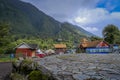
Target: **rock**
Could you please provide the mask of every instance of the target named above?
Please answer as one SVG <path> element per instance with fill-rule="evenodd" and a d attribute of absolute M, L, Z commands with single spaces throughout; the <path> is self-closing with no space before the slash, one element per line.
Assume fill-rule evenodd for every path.
<path fill-rule="evenodd" d="M 44 70 L 43 71 L 43 72 L 51 74 L 56 80 L 82 80 L 92 78 L 100 79 L 102 78 L 106 80 L 120 80 L 120 63 L 119 65 L 120 61 L 120 55 L 114 54 L 73 54 L 75 55 L 71 54 L 63 54 L 61 55 L 51 56 L 43 58 L 39 61 L 36 61 L 44 68 L 39 68 Z"/>
<path fill-rule="evenodd" d="M 83 73 L 87 75 L 91 76 L 96 74 L 96 72 L 92 70 L 88 71 L 84 71 Z"/>
<path fill-rule="evenodd" d="M 19 57 L 19 58 L 17 59 L 21 61 L 25 59 L 23 57 Z"/>
<path fill-rule="evenodd" d="M 95 78 L 95 79 L 99 80 L 103 79 L 104 80 L 104 77 L 99 75 L 95 75 L 91 76 L 91 78 Z"/>
<path fill-rule="evenodd" d="M 109 80 L 120 80 L 118 79 L 112 78 Z"/>
<path fill-rule="evenodd" d="M 62 68 L 63 72 L 67 67 L 68 66 L 62 66 L 61 70 Z"/>
<path fill-rule="evenodd" d="M 90 76 L 82 74 L 74 74 L 73 77 L 75 80 L 84 80 L 90 78 Z"/>
<path fill-rule="evenodd" d="M 72 72 L 74 74 L 79 73 L 83 73 L 81 72 L 80 72 L 79 68 L 75 68 L 77 69 L 73 69 Z"/>
<path fill-rule="evenodd" d="M 111 74 L 115 74 L 120 75 L 120 73 L 114 69 L 104 68 L 103 67 L 102 71 L 106 71 L 106 73 Z"/>
<path fill-rule="evenodd" d="M 98 68 L 95 66 L 89 66 L 89 67 L 85 69 L 87 70 L 96 70 Z"/>
<path fill-rule="evenodd" d="M 61 71 L 57 73 L 58 74 L 53 75 L 55 78 L 55 80 L 73 80 L 72 75 L 73 74 L 69 72 L 65 72 L 63 71 L 61 72 Z"/>

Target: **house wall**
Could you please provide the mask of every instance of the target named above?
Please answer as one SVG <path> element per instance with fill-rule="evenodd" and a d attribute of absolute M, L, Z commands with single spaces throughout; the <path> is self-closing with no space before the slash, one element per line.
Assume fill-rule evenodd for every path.
<path fill-rule="evenodd" d="M 32 52 L 31 57 L 35 57 L 36 55 L 36 50 L 32 50 Z"/>
<path fill-rule="evenodd" d="M 62 48 L 59 48 L 55 49 L 55 52 L 59 54 L 59 53 L 63 52 L 61 53 L 65 53 L 66 49 Z"/>
<path fill-rule="evenodd" d="M 32 50 L 28 48 L 17 48 L 16 51 L 16 55 L 22 54 L 22 55 L 26 57 L 27 56 L 28 57 L 32 57 L 33 55 L 31 54 L 35 54 L 35 50 Z"/>
<path fill-rule="evenodd" d="M 86 53 L 110 53 L 111 51 L 112 50 L 108 47 L 94 47 L 92 48 L 86 48 Z"/>

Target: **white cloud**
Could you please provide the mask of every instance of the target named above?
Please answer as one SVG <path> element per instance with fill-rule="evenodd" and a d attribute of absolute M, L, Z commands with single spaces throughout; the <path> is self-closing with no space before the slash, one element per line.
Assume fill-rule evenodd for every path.
<path fill-rule="evenodd" d="M 78 13 L 77 17 L 76 17 L 72 20 L 77 23 L 85 25 L 88 24 L 92 24 L 104 21 L 109 21 L 115 19 L 113 20 L 118 19 L 120 20 L 120 12 L 115 12 L 109 13 L 106 9 L 102 8 L 96 8 L 94 9 L 88 9 L 80 10 Z"/>
<path fill-rule="evenodd" d="M 115 19 L 120 19 L 120 12 L 113 12 L 115 13 L 111 13 L 111 17 Z"/>
<path fill-rule="evenodd" d="M 78 15 L 70 21 L 74 22 L 72 23 L 79 25 L 79 26 L 84 25 L 84 27 L 81 27 L 84 29 L 95 34 L 95 32 L 97 32 L 101 33 L 103 28 L 107 25 L 110 24 L 116 24 L 119 28 L 120 26 L 119 27 L 120 23 L 119 25 L 120 17 L 120 12 L 116 12 L 108 13 L 110 12 L 103 8 L 95 8 L 93 9 L 85 9 L 79 10 Z"/>
<path fill-rule="evenodd" d="M 109 13 L 109 12 L 102 8 L 97 8 L 93 9 L 87 9 L 81 10 L 78 12 L 78 16 L 74 18 L 74 20 L 76 23 L 83 24 L 96 23 L 100 21 L 104 20 L 108 17 Z"/>
<path fill-rule="evenodd" d="M 94 27 L 85 27 L 84 29 L 91 32 L 95 32 L 98 31 L 98 28 Z"/>
<path fill-rule="evenodd" d="M 78 24 L 79 26 L 87 31 L 94 33 L 94 32 L 98 31 L 98 28 L 96 27 L 92 27 L 86 26 L 88 27 Z"/>
<path fill-rule="evenodd" d="M 75 22 L 83 23 L 87 21 L 87 18 L 85 17 L 76 17 L 75 20 Z"/>

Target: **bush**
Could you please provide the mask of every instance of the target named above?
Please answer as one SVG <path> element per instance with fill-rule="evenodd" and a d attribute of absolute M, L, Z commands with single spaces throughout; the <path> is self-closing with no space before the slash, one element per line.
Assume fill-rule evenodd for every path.
<path fill-rule="evenodd" d="M 14 80 L 25 80 L 23 76 L 17 73 L 12 73 L 11 75 L 11 79 Z"/>
<path fill-rule="evenodd" d="M 37 70 L 32 71 L 29 75 L 28 80 L 48 80 L 49 77 L 46 75 L 42 74 L 42 72 Z"/>
<path fill-rule="evenodd" d="M 20 70 L 23 74 L 27 75 L 28 74 L 32 71 L 32 65 L 33 61 L 28 59 L 24 59 L 26 60 L 23 60 L 20 66 Z"/>

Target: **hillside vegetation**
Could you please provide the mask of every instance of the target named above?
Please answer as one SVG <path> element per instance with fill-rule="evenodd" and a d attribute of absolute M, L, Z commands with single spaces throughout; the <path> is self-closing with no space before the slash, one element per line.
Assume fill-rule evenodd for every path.
<path fill-rule="evenodd" d="M 78 36 L 76 37 L 87 36 L 91 36 L 92 34 L 86 31 L 79 27 L 77 27 L 71 24 L 67 23 L 61 23 L 57 21 L 51 17 L 47 15 L 41 11 L 39 10 L 34 6 L 29 3 L 26 3 L 19 0 L 0 0 L 0 21 L 4 22 L 8 22 L 10 25 L 11 29 L 11 33 L 16 35 L 29 36 L 38 36 L 44 38 L 48 37 L 52 37 L 56 38 L 57 36 L 61 34 L 61 37 L 65 37 L 63 35 L 63 33 L 68 39 L 71 34 L 75 35 L 73 37 L 76 35 Z M 65 32 L 67 34 L 64 34 Z M 59 33 L 60 31 L 60 34 Z"/>
<path fill-rule="evenodd" d="M 58 43 L 62 42 L 66 44 L 69 48 L 73 47 L 74 44 L 78 44 L 79 43 L 81 38 L 86 37 L 94 36 L 94 35 L 86 31 L 80 27 L 66 22 L 62 23 L 45 14 L 45 13 L 37 9 L 36 7 L 29 3 L 23 2 L 19 0 L 0 0 L 0 23 L 1 33 L 3 33 L 5 28 L 8 31 L 4 33 L 8 35 L 0 38 L 1 43 L 0 41 L 1 46 L 0 51 L 1 51 L 0 53 L 6 53 L 6 48 L 8 52 L 12 49 L 17 45 L 22 42 L 33 43 L 37 43 L 42 48 L 52 48 L 54 43 Z M 1 34 L 0 34 L 1 36 L 3 35 Z M 3 28 L 3 32 L 2 30 Z M 5 27 L 6 26 L 8 27 Z"/>

